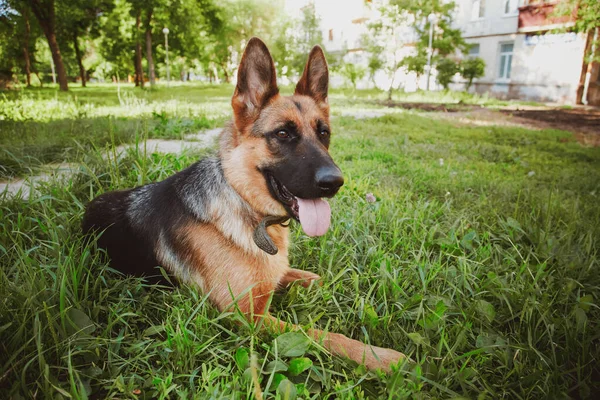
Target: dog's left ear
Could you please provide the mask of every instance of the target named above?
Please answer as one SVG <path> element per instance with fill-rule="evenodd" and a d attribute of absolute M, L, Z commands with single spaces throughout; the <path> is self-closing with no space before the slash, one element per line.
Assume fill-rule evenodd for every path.
<path fill-rule="evenodd" d="M 254 37 L 249 40 L 246 46 L 238 71 L 237 85 L 232 100 L 232 105 L 234 112 L 234 117 L 236 125 L 240 131 L 251 123 L 255 121 L 259 114 L 261 109 L 265 106 L 272 97 L 278 94 L 279 90 L 277 86 L 275 65 L 267 47 L 260 39 Z"/>
<path fill-rule="evenodd" d="M 301 79 L 296 85 L 295 94 L 300 95 L 304 95 L 312 97 L 320 106 L 327 106 L 328 88 L 329 76 L 327 62 L 323 51 L 320 46 L 316 45 L 311 51 Z"/>

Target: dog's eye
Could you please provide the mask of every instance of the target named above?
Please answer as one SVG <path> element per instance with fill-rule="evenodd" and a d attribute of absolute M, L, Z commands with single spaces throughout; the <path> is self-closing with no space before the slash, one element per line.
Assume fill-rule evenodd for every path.
<path fill-rule="evenodd" d="M 283 130 L 281 130 L 276 133 L 276 136 L 279 138 L 285 139 L 290 137 L 290 135 L 287 131 Z"/>
<path fill-rule="evenodd" d="M 329 131 L 325 130 L 321 130 L 323 131 L 320 131 L 320 135 L 323 137 L 327 137 L 329 135 Z"/>

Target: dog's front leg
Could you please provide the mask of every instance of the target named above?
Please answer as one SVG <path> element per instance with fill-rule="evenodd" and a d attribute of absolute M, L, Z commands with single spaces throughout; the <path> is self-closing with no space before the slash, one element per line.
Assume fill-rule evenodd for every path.
<path fill-rule="evenodd" d="M 386 372 L 391 372 L 393 365 L 398 365 L 409 360 L 404 354 L 391 349 L 367 345 L 359 341 L 347 337 L 341 334 L 331 333 L 316 329 L 309 329 L 305 331 L 312 339 L 321 344 L 334 355 L 351 360 L 373 371 L 378 370 L 382 370 Z M 302 330 L 299 326 L 287 323 L 267 314 L 264 319 L 264 326 L 269 330 L 275 333 L 280 334 L 290 330 Z"/>
<path fill-rule="evenodd" d="M 389 372 L 392 365 L 399 363 L 407 359 L 405 355 L 394 350 L 368 345 L 340 334 L 326 332 L 316 329 L 309 329 L 305 332 L 314 340 L 320 343 L 334 355 L 352 360 L 359 364 L 364 364 L 369 370 L 376 370 L 380 369 Z M 268 309 L 269 300 L 274 290 L 273 285 L 262 283 L 264 284 L 255 284 L 247 295 L 237 301 L 237 306 L 247 319 L 260 324 L 269 331 L 275 334 L 280 334 L 292 330 L 303 330 L 299 326 L 281 321 L 270 315 Z"/>
<path fill-rule="evenodd" d="M 283 276 L 278 285 L 279 288 L 287 288 L 296 281 L 304 287 L 310 287 L 311 283 L 320 279 L 320 276 L 311 272 L 301 270 L 297 269 L 289 269 L 289 271 Z"/>

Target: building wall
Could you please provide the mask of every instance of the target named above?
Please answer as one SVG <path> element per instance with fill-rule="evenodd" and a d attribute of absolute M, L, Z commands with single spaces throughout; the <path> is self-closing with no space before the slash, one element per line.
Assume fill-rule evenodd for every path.
<path fill-rule="evenodd" d="M 479 79 L 475 80 L 473 90 L 480 93 L 489 92 L 493 95 L 502 98 L 557 102 L 561 103 L 572 104 L 576 103 L 580 76 L 585 44 L 585 36 L 581 34 L 515 34 L 499 35 L 471 38 L 466 40 L 470 43 L 479 44 L 480 51 L 479 55 L 486 63 L 485 76 Z M 514 43 L 510 79 L 500 79 L 500 46 L 504 43 Z"/>
<path fill-rule="evenodd" d="M 518 11 L 504 14 L 504 5 L 505 0 L 484 0 L 484 17 L 479 17 L 476 9 L 478 0 L 456 0 L 457 7 L 454 20 L 455 24 L 461 29 L 464 37 L 472 37 L 507 34 L 516 33 L 518 25 Z M 518 5 L 520 1 L 516 1 L 513 5 Z"/>
<path fill-rule="evenodd" d="M 461 30 L 467 42 L 479 45 L 479 55 L 486 63 L 485 75 L 474 82 L 472 90 L 481 93 L 488 93 L 501 98 L 556 102 L 571 104 L 576 103 L 585 46 L 585 35 L 570 33 L 551 33 L 547 31 L 527 33 L 518 33 L 518 13 L 504 14 L 505 0 L 485 0 L 485 17 L 473 19 L 472 6 L 476 0 L 459 0 L 456 18 L 456 24 Z M 513 43 L 513 50 L 510 79 L 500 79 L 500 46 L 504 43 Z M 464 88 L 464 85 L 454 85 L 454 88 Z M 523 1 L 512 5 L 522 5 Z"/>

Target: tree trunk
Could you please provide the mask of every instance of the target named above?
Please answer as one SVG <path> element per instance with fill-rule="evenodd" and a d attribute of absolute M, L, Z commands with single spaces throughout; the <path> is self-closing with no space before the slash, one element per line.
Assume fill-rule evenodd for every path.
<path fill-rule="evenodd" d="M 81 52 L 79 48 L 78 41 L 77 33 L 75 32 L 74 31 L 73 38 L 73 43 L 77 61 L 78 63 L 80 74 L 81 79 L 82 87 L 86 87 L 86 76 L 84 66 L 83 67 Z"/>
<path fill-rule="evenodd" d="M 142 47 L 140 41 L 139 34 L 139 30 L 141 22 L 141 10 L 138 10 L 136 17 L 136 39 L 135 58 L 134 62 L 135 68 L 135 85 L 138 86 L 144 87 L 144 77 L 142 65 Z"/>
<path fill-rule="evenodd" d="M 155 86 L 155 69 L 153 60 L 152 49 L 152 26 L 151 28 L 152 9 L 150 9 L 147 14 L 146 27 L 145 33 L 146 47 L 146 56 L 148 64 L 148 73 L 151 86 Z"/>
<path fill-rule="evenodd" d="M 226 83 L 230 83 L 230 79 L 229 75 L 227 71 L 227 65 L 226 63 L 222 63 L 221 65 L 224 75 Z"/>
<path fill-rule="evenodd" d="M 62 57 L 56 37 L 55 22 L 54 0 L 27 0 L 35 16 L 47 39 L 51 51 L 52 57 L 58 76 L 59 85 L 61 91 L 68 91 L 68 85 L 66 71 L 63 62 Z"/>
<path fill-rule="evenodd" d="M 24 55 L 25 67 L 27 87 L 31 87 L 31 64 L 29 52 L 30 23 L 29 22 L 29 14 L 27 10 L 23 10 L 23 14 L 25 25 L 25 31 L 23 51 Z"/>
<path fill-rule="evenodd" d="M 392 99 L 393 87 L 395 79 L 395 72 L 396 72 L 395 70 L 392 76 L 390 85 L 388 93 L 388 101 L 390 101 L 391 103 Z M 418 80 L 417 81 L 418 83 Z"/>

